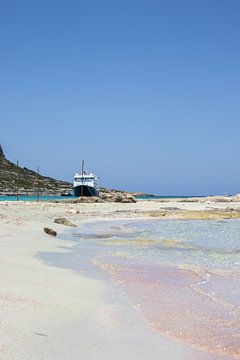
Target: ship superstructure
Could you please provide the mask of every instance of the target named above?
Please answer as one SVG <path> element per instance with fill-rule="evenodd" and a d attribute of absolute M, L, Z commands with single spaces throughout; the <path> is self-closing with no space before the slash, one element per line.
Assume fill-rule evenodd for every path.
<path fill-rule="evenodd" d="M 74 195 L 79 197 L 82 196 L 99 196 L 98 181 L 98 177 L 96 176 L 92 173 L 88 174 L 84 167 L 84 161 L 83 161 L 81 174 L 77 173 L 75 174 L 73 186 Z"/>

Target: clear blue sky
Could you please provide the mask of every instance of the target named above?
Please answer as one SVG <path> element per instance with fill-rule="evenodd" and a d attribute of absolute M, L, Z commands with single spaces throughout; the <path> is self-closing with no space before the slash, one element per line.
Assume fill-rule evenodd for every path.
<path fill-rule="evenodd" d="M 44 174 L 62 179 L 72 180 L 75 171 L 81 169 L 81 159 L 85 159 L 89 168 L 101 176 L 101 185 L 168 195 L 232 193 L 240 192 L 240 0 L 172 0 L 167 1 L 141 0 L 87 0 L 22 0 L 1 0 L 0 5 L 0 140 L 8 158 L 14 161 L 19 160 L 22 165 L 34 169 L 39 165 Z"/>

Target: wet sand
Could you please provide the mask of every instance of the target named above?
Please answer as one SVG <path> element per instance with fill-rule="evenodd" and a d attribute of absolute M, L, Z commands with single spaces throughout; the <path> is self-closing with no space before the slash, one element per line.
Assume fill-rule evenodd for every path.
<path fill-rule="evenodd" d="M 216 359 L 222 356 L 228 359 L 239 359 L 240 355 L 239 322 L 239 312 L 234 308 L 231 312 L 231 304 L 218 304 L 218 299 L 209 292 L 202 289 L 201 285 L 207 281 L 206 274 L 198 274 L 191 271 L 170 267 L 140 267 L 127 266 L 123 267 L 105 263 L 98 265 L 110 274 L 120 285 L 131 300 L 133 305 L 139 309 L 147 322 L 151 327 L 167 337 L 188 345 L 193 349 L 197 349 L 202 351 L 206 351 L 204 359 Z M 221 286 L 221 279 L 219 279 L 219 286 Z"/>

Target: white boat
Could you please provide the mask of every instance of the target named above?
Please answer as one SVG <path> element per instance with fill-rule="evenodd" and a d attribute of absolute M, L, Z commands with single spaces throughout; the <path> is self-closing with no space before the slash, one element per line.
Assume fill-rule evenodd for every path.
<path fill-rule="evenodd" d="M 92 173 L 88 174 L 84 167 L 84 162 L 83 160 L 82 166 L 82 170 L 81 174 L 77 173 L 76 173 L 74 178 L 73 189 L 74 195 L 78 197 L 83 196 L 99 196 L 98 181 L 99 178 Z"/>

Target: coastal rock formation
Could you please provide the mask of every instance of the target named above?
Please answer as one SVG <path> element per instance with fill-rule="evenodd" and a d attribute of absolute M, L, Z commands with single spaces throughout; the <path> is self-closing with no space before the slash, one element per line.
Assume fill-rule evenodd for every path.
<path fill-rule="evenodd" d="M 67 226 L 76 227 L 76 225 L 72 223 L 68 220 L 65 218 L 56 218 L 54 221 L 54 223 L 61 224 Z"/>
<path fill-rule="evenodd" d="M 44 232 L 50 235 L 55 236 L 57 235 L 57 232 L 52 229 L 45 227 L 44 230 Z"/>
<path fill-rule="evenodd" d="M 240 217 L 240 209 L 228 208 L 229 207 L 222 209 L 217 208 L 212 210 L 182 210 L 184 209 L 166 211 L 162 210 L 158 210 L 146 211 L 145 214 L 151 217 L 158 218 L 180 219 L 185 220 L 216 220 L 235 219 L 239 219 Z"/>
<path fill-rule="evenodd" d="M 90 196 L 92 197 L 84 196 L 79 198 L 78 197 L 77 202 L 82 203 L 80 202 L 87 203 L 92 203 L 105 202 L 100 198 L 102 197 Z"/>
<path fill-rule="evenodd" d="M 136 201 L 135 196 L 134 198 L 133 193 L 127 192 L 126 191 L 114 190 L 101 189 L 100 194 L 100 198 L 105 201 L 108 202 L 112 202 L 131 203 L 135 203 Z"/>
<path fill-rule="evenodd" d="M 114 202 L 129 203 L 136 203 L 136 199 L 131 195 L 127 194 L 129 195 L 123 195 L 117 196 L 114 200 Z"/>

